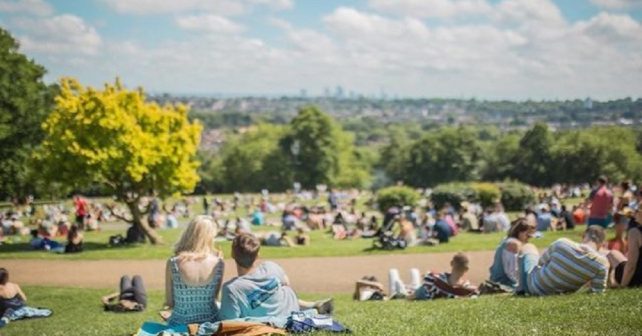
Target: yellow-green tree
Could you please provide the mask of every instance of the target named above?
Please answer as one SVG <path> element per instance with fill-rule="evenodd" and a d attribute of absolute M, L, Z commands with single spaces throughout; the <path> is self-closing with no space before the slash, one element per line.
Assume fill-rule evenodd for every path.
<path fill-rule="evenodd" d="M 66 184 L 72 187 L 82 187 L 92 183 L 100 183 L 129 208 L 130 216 L 121 219 L 141 228 L 152 243 L 161 243 L 160 236 L 141 218 L 150 210 L 141 206 L 142 199 L 151 192 L 163 197 L 178 193 L 191 192 L 198 181 L 196 153 L 200 139 L 201 125 L 196 122 L 190 122 L 187 117 L 188 109 L 182 105 L 167 105 L 163 106 L 145 101 L 143 90 L 127 90 L 117 79 L 114 85 L 106 84 L 102 90 L 86 87 L 70 77 L 60 80 L 60 92 L 55 101 L 55 108 L 43 124 L 45 138 L 36 156 L 43 169 L 42 173 L 47 180 Z"/>

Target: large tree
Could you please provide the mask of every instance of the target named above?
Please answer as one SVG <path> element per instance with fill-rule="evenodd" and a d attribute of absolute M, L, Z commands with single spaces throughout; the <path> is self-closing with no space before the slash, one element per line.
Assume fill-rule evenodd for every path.
<path fill-rule="evenodd" d="M 354 140 L 352 136 L 344 131 L 330 116 L 313 106 L 308 106 L 299 110 L 298 115 L 291 121 L 289 132 L 280 142 L 281 149 L 288 160 L 294 175 L 294 180 L 300 182 L 304 188 L 313 188 L 318 184 L 325 184 L 342 187 L 355 186 L 363 187 L 370 179 L 369 171 L 358 162 L 358 154 L 354 147 Z"/>
<path fill-rule="evenodd" d="M 282 153 L 279 146 L 279 141 L 285 134 L 285 127 L 266 124 L 260 124 L 227 143 L 221 154 L 220 168 L 223 188 L 226 192 L 242 191 L 240 192 L 257 191 L 266 188 L 273 191 L 282 191 L 292 187 L 292 174 L 286 162 L 286 158 Z"/>
<path fill-rule="evenodd" d="M 122 219 L 142 229 L 152 243 L 161 242 L 160 236 L 142 219 L 149 209 L 141 206 L 144 196 L 153 193 L 163 197 L 178 193 L 191 192 L 199 179 L 196 171 L 199 164 L 195 157 L 200 138 L 201 127 L 199 123 L 189 121 L 187 107 L 180 105 L 159 105 L 145 101 L 143 90 L 127 90 L 118 81 L 113 85 L 108 84 L 101 90 L 83 86 L 74 79 L 65 78 L 60 81 L 60 93 L 56 98 L 56 106 L 43 125 L 46 136 L 36 157 L 42 165 L 44 175 L 48 180 L 60 182 L 79 188 L 94 183 L 100 183 L 130 210 L 130 216 Z"/>
<path fill-rule="evenodd" d="M 554 166 L 552 150 L 555 142 L 553 136 L 548 128 L 547 124 L 537 123 L 529 130 L 524 135 L 519 143 L 520 151 L 516 153 L 513 159 L 514 164 L 512 177 L 529 184 L 539 186 L 546 186 L 551 185 L 554 181 L 553 170 Z"/>
<path fill-rule="evenodd" d="M 55 89 L 44 84 L 43 77 L 46 72 L 45 68 L 31 60 L 19 52 L 19 45 L 6 30 L 0 28 L 0 198 L 23 196 L 35 192 L 34 181 L 29 164 L 30 154 L 43 138 L 43 133 L 40 126 L 52 104 L 52 93 Z"/>
<path fill-rule="evenodd" d="M 569 131 L 562 133 L 553 150 L 554 162 L 552 169 L 555 174 L 555 181 L 563 183 L 580 183 L 594 180 L 600 175 L 607 175 L 613 182 L 617 182 L 629 179 L 638 180 L 642 177 L 642 158 L 636 151 L 635 134 L 633 130 L 621 127 L 595 128 L 579 131 Z"/>
<path fill-rule="evenodd" d="M 404 166 L 405 172 L 404 182 L 410 185 L 421 187 L 434 186 L 441 183 L 456 181 L 467 181 L 478 177 L 477 167 L 480 156 L 480 148 L 474 133 L 465 128 L 444 128 L 427 134 L 410 145 Z"/>

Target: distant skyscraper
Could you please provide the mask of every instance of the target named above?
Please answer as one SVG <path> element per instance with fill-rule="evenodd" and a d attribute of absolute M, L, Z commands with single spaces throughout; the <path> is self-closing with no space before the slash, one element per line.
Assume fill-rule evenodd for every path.
<path fill-rule="evenodd" d="M 592 99 L 590 97 L 585 99 L 584 104 L 585 109 L 592 109 L 593 105 Z"/>
<path fill-rule="evenodd" d="M 300 92 L 299 96 L 302 98 L 307 98 L 307 90 L 305 89 L 301 89 Z"/>
<path fill-rule="evenodd" d="M 340 99 L 342 99 L 344 96 L 344 91 L 342 87 L 343 86 L 337 85 L 335 91 L 335 98 Z"/>
<path fill-rule="evenodd" d="M 326 87 L 324 89 L 324 96 L 326 97 L 330 97 L 331 93 L 330 92 L 330 88 Z"/>

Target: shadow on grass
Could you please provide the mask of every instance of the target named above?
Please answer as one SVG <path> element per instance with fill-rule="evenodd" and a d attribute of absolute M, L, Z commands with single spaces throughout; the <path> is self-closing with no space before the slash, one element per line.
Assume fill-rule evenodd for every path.
<path fill-rule="evenodd" d="M 34 250 L 28 242 L 22 242 L 18 243 L 3 243 L 0 247 L 0 257 L 2 254 L 15 253 L 24 253 L 26 254 L 30 253 L 35 254 L 40 253 L 65 254 L 56 252 L 41 250 Z M 142 246 L 146 244 L 131 244 L 116 246 L 111 246 L 106 243 L 92 242 L 83 242 L 83 252 L 95 251 L 114 250 L 127 250 Z M 75 255 L 80 254 L 78 253 L 68 254 L 71 255 Z"/>

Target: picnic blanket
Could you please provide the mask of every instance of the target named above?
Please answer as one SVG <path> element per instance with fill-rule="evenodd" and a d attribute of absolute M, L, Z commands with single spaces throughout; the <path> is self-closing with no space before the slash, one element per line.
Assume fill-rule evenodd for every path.
<path fill-rule="evenodd" d="M 285 335 L 286 331 L 290 333 L 307 333 L 315 331 L 323 331 L 349 333 L 351 331 L 327 315 L 320 315 L 313 309 L 300 312 L 294 312 L 286 318 L 268 317 L 249 317 L 223 321 L 202 323 L 197 327 L 194 325 L 185 325 L 173 326 L 152 322 L 148 322 L 144 323 L 135 336 L 221 336 L 244 335 L 258 336 L 261 335 Z"/>

